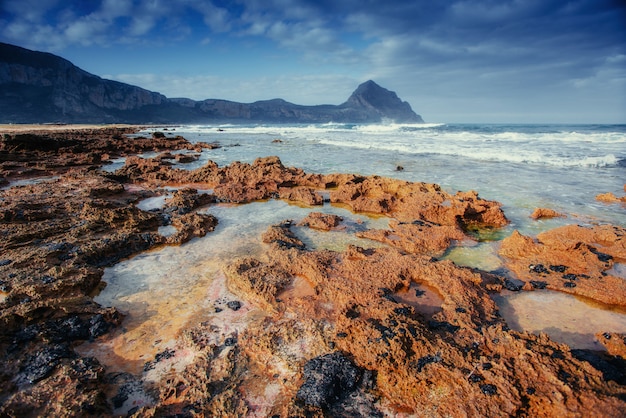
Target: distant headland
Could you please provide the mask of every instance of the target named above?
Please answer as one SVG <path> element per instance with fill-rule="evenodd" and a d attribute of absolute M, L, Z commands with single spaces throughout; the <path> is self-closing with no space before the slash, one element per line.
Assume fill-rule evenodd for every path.
<path fill-rule="evenodd" d="M 401 100 L 396 93 L 388 90 L 370 80 L 359 85 L 346 102 L 339 105 L 322 105 L 308 106 L 294 104 L 281 99 L 264 100 L 251 103 L 241 103 L 218 99 L 209 99 L 198 101 L 185 98 L 168 98 L 162 94 L 131 85 L 98 77 L 79 68 L 67 60 L 53 54 L 34 51 L 0 42 L 0 123 L 129 123 L 133 124 L 196 123 L 241 123 L 260 122 L 283 123 L 318 123 L 333 122 L 376 123 L 386 120 L 402 123 L 423 123 L 421 116 L 415 113 L 407 102 Z"/>

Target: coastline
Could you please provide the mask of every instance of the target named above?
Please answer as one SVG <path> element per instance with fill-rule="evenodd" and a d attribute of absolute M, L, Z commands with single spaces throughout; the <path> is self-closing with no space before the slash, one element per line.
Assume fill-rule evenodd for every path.
<path fill-rule="evenodd" d="M 49 124 L 0 124 L 0 133 L 28 133 L 46 131 L 56 132 L 61 131 L 77 131 L 90 129 L 97 129 L 118 128 L 125 129 L 134 128 L 138 130 L 150 126 L 148 125 L 113 124 L 56 124 L 53 123 Z"/>
<path fill-rule="evenodd" d="M 607 375 L 625 352 L 622 335 L 600 336 L 609 354 L 585 353 L 587 362 L 545 336 L 510 331 L 488 294 L 507 288 L 533 292 L 533 281 L 570 294 L 587 289 L 585 296 L 612 303 L 626 300 L 618 279 L 605 288 L 606 274 L 617 260 L 626 261 L 623 227 L 559 229 L 547 234 L 541 247 L 530 238 L 515 234 L 503 249 L 519 279 L 463 268 L 437 258 L 455 240 L 471 239 L 469 228 L 500 228 L 508 222 L 498 202 L 483 200 L 474 192 L 444 193 L 437 185 L 350 174 L 322 175 L 284 166 L 277 157 L 258 158 L 253 164 L 234 163 L 222 168 L 209 164 L 192 172 L 171 167 L 172 150 L 186 150 L 201 154 L 220 145 L 188 142 L 183 138 L 148 138 L 130 143 L 123 136 L 140 127 L 87 125 L 41 126 L 10 132 L 63 134 L 52 147 L 12 143 L 2 176 L 15 177 L 44 173 L 61 177 L 3 191 L 2 312 L 2 414 L 55 414 L 66 411 L 112 414 L 115 410 L 157 416 L 181 412 L 302 416 L 351 409 L 373 416 L 428 409 L 440 415 L 471 411 L 476 414 L 573 414 L 591 410 L 609 415 L 625 411 L 623 375 L 608 380 Z M 102 269 L 136 253 L 166 245 L 179 245 L 195 237 L 209 236 L 220 220 L 197 209 L 219 202 L 238 204 L 277 198 L 309 207 L 314 214 L 325 199 L 360 213 L 372 213 L 393 218 L 389 230 L 368 229 L 357 233 L 384 244 L 384 248 L 369 249 L 351 246 L 342 251 L 308 250 L 289 221 L 269 226 L 261 238 L 264 243 L 263 257 L 245 257 L 225 267 L 223 277 L 211 286 L 225 286 L 241 305 L 222 306 L 211 318 L 224 322 L 219 313 L 254 317 L 235 333 L 208 321 L 187 324 L 172 350 L 159 352 L 143 366 L 144 376 L 115 376 L 96 360 L 77 354 L 76 347 L 82 342 L 103 337 L 123 324 L 123 315 L 114 308 L 102 308 L 89 295 L 101 286 Z M 399 303 L 396 292 L 413 290 L 415 284 L 428 285 L 443 297 L 441 310 L 424 315 L 416 306 Z M 182 186 L 162 210 L 142 211 L 135 206 L 141 199 L 158 196 L 166 186 Z M 140 384 L 153 400 L 132 408 L 123 397 L 123 389 Z M 315 214 L 306 223 L 322 229 L 342 228 L 342 219 Z M 94 169 L 117 155 L 127 156 L 124 167 L 109 176 Z M 175 364 L 185 352 L 185 367 L 174 375 L 157 375 Z M 166 223 L 177 226 L 177 233 L 166 238 L 156 231 Z M 132 156 L 144 149 L 161 153 L 150 160 Z M 576 248 L 558 246 L 565 238 L 586 243 Z M 87 148 L 77 155 L 62 150 L 78 144 Z M 59 395 L 58 383 L 70 382 Z M 608 370 L 597 369 L 603 362 L 611 364 Z M 580 261 L 564 266 L 569 256 Z M 577 276 L 563 280 L 561 273 Z"/>

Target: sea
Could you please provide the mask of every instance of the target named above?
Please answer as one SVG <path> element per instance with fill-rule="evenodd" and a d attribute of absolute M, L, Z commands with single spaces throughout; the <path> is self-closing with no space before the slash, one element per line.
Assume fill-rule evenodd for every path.
<path fill-rule="evenodd" d="M 302 168 L 306 173 L 352 173 L 384 176 L 415 182 L 437 183 L 448 192 L 476 190 L 481 198 L 498 201 L 510 222 L 508 226 L 481 236 L 476 241 L 460 243 L 441 256 L 461 265 L 495 272 L 503 268 L 502 261 L 497 254 L 500 241 L 515 230 L 530 236 L 567 224 L 593 225 L 609 223 L 626 227 L 626 203 L 607 203 L 596 200 L 597 194 L 612 193 L 618 197 L 626 196 L 626 125 L 487 124 L 428 123 L 424 124 L 237 124 L 185 125 L 151 128 L 136 134 L 147 136 L 157 129 L 169 135 L 180 135 L 192 142 L 217 142 L 221 147 L 199 153 L 197 161 L 176 166 L 190 170 L 203 166 L 210 159 L 222 167 L 236 161 L 251 163 L 258 157 L 278 156 L 284 165 Z M 106 269 L 103 279 L 108 285 L 94 300 L 106 306 L 114 306 L 127 315 L 122 330 L 100 341 L 83 346 L 84 353 L 94 355 L 114 369 L 140 374 L 144 362 L 153 359 L 156 353 L 174 347 L 182 329 L 199 322 L 214 321 L 213 326 L 225 334 L 242 331 L 260 312 L 248 306 L 226 322 L 215 314 L 216 302 L 237 298 L 227 288 L 222 268 L 236 257 L 260 255 L 264 248 L 259 236 L 271 225 L 289 219 L 297 221 L 313 210 L 341 215 L 348 226 L 344 231 L 319 232 L 300 227 L 296 232 L 309 248 L 341 250 L 350 244 L 367 247 L 381 244 L 353 237 L 350 224 L 375 228 L 388 228 L 388 218 L 352 213 L 344 208 L 326 204 L 322 207 L 306 207 L 279 200 L 271 200 L 240 205 L 226 204 L 211 205 L 201 210 L 216 216 L 220 222 L 215 231 L 177 247 L 166 247 L 140 254 Z M 602 349 L 594 336 L 599 331 L 626 332 L 626 311 L 591 303 L 562 293 L 547 291 L 504 293 L 495 297 L 511 327 L 520 331 L 545 332 L 557 341 L 575 348 Z M 557 218 L 534 220 L 529 216 L 537 208 L 550 208 L 565 215 Z M 617 263 L 613 273 L 626 279 L 626 265 Z M 163 199 L 144 202 L 146 210 L 163 204 Z M 123 164 L 124 160 L 117 160 L 104 170 L 112 171 Z"/>
<path fill-rule="evenodd" d="M 202 166 L 208 158 L 223 166 L 235 161 L 252 162 L 258 157 L 278 155 L 284 165 L 299 167 L 310 173 L 351 173 L 386 176 L 411 181 L 437 183 L 448 192 L 476 190 L 482 198 L 500 201 L 512 222 L 511 227 L 531 232 L 543 228 L 528 220 L 529 213 L 536 207 L 547 207 L 569 215 L 569 220 L 559 220 L 563 223 L 577 222 L 582 223 L 607 222 L 626 225 L 626 206 L 602 203 L 595 200 L 597 194 L 610 192 L 619 197 L 626 194 L 626 125 L 486 124 L 455 124 L 437 123 L 415 124 L 345 124 L 327 123 L 296 125 L 199 125 L 175 127 L 175 132 L 191 141 L 218 142 L 223 148 L 202 155 L 190 168 Z"/>

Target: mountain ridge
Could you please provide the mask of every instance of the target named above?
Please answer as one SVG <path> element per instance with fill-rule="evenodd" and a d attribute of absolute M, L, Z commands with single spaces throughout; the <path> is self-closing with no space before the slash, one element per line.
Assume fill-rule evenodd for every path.
<path fill-rule="evenodd" d="M 220 99 L 193 100 L 186 98 L 168 98 L 160 93 L 147 90 L 140 87 L 102 78 L 83 70 L 64 58 L 50 53 L 34 51 L 10 44 L 0 43 L 0 123 L 180 123 L 253 122 L 295 123 L 336 122 L 373 123 L 389 120 L 402 123 L 423 123 L 422 118 L 413 111 L 408 103 L 401 100 L 396 94 L 369 80 L 359 85 L 346 102 L 339 105 L 300 105 L 288 102 L 280 98 L 243 103 Z"/>

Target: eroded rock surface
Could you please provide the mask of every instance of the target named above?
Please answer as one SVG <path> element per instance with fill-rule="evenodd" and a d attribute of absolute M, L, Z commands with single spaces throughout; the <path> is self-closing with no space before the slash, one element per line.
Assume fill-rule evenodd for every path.
<path fill-rule="evenodd" d="M 626 388 L 623 375 L 615 371 L 624 361 L 624 335 L 603 332 L 597 337 L 607 348 L 606 355 L 571 349 L 546 337 L 510 331 L 488 293 L 506 287 L 530 290 L 532 281 L 563 291 L 584 290 L 581 294 L 609 303 L 620 298 L 622 287 L 606 272 L 626 255 L 622 228 L 607 226 L 588 228 L 571 226 L 538 235 L 537 240 L 515 233 L 502 244 L 501 254 L 518 279 L 461 267 L 435 258 L 457 240 L 468 240 L 474 228 L 498 228 L 508 222 L 498 203 L 481 199 L 475 192 L 446 193 L 438 185 L 348 174 L 319 175 L 283 165 L 277 157 L 259 158 L 251 164 L 235 163 L 222 167 L 210 161 L 198 170 L 183 170 L 172 165 L 171 153 L 147 160 L 131 154 L 148 150 L 192 149 L 198 154 L 212 147 L 190 144 L 182 138 L 156 134 L 152 139 L 127 139 L 124 132 L 101 130 L 36 139 L 32 142 L 4 141 L 1 155 L 3 174 L 10 178 L 43 173 L 60 176 L 40 183 L 0 190 L 0 309 L 0 416 L 110 416 L 115 413 L 142 416 L 269 416 L 292 417 L 352 416 L 585 416 L 623 416 L 626 412 Z M 79 355 L 74 348 L 85 341 L 95 340 L 122 324 L 123 317 L 116 309 L 100 307 L 90 296 L 101 284 L 103 268 L 134 254 L 160 245 L 179 244 L 212 231 L 218 219 L 197 210 L 220 201 L 241 203 L 278 197 L 312 207 L 322 205 L 327 194 L 334 204 L 390 217 L 389 230 L 359 230 L 358 235 L 387 244 L 377 249 L 349 246 L 345 251 L 308 250 L 292 226 L 338 231 L 342 226 L 340 217 L 315 212 L 305 218 L 269 226 L 260 239 L 266 244 L 262 255 L 242 258 L 224 267 L 225 281 L 236 297 L 212 301 L 216 314 L 225 317 L 222 328 L 203 317 L 186 325 L 175 344 L 147 360 L 142 376 L 107 371 L 96 359 Z M 143 211 L 136 206 L 142 199 L 166 194 L 164 186 L 182 186 L 159 208 Z M 107 159 L 89 153 L 113 156 L 127 153 L 126 166 L 111 175 L 96 170 Z M 427 286 L 441 297 L 441 307 L 424 310 L 414 285 Z M 174 226 L 177 231 L 167 237 L 158 233 L 160 226 Z M 415 291 L 414 303 L 398 295 Z M 29 152 L 36 163 L 25 161 Z M 208 288 L 207 298 L 218 292 Z M 559 286 L 566 281 L 577 286 Z"/>
<path fill-rule="evenodd" d="M 265 410 L 267 415 L 294 416 L 332 414 L 335 403 L 334 388 L 340 386 L 335 367 L 324 368 L 322 359 L 341 351 L 342 358 L 352 358 L 357 369 L 373 377 L 367 385 L 356 384 L 345 392 L 357 391 L 341 407 L 356 411 L 367 411 L 372 416 L 387 416 L 401 411 L 418 415 L 424 411 L 433 416 L 482 415 L 576 415 L 592 408 L 603 415 L 624 412 L 624 403 L 619 398 L 625 389 L 605 383 L 602 373 L 586 361 L 575 358 L 565 346 L 558 345 L 545 337 L 510 331 L 498 314 L 497 309 L 487 292 L 480 274 L 446 261 L 438 261 L 427 256 L 407 254 L 391 248 L 367 249 L 352 247 L 343 252 L 317 251 L 270 245 L 265 262 L 247 257 L 228 268 L 229 285 L 242 298 L 256 301 L 270 316 L 257 327 L 249 327 L 239 341 L 248 369 L 291 382 L 280 386 L 280 401 Z M 440 311 L 432 315 L 421 314 L 412 306 L 400 302 L 393 295 L 415 282 L 425 284 L 437 290 L 443 300 Z M 282 298 L 282 293 L 288 285 L 289 278 L 303 280 L 313 291 L 300 298 Z M 307 396 L 311 386 L 321 386 L 313 395 Z M 307 374 L 310 368 L 317 370 L 312 380 Z M 279 282 L 269 272 L 281 272 Z M 269 274 L 268 286 L 262 286 Z"/>
<path fill-rule="evenodd" d="M 516 231 L 509 237 L 503 240 L 499 252 L 504 258 L 507 266 L 519 279 L 532 283 L 544 283 L 543 287 L 582 296 L 611 305 L 626 306 L 626 280 L 609 273 L 615 262 L 626 262 L 626 229 L 611 225 L 602 225 L 590 227 L 575 225 L 568 225 L 538 234 L 536 239 L 523 235 Z"/>
<path fill-rule="evenodd" d="M 563 217 L 566 216 L 552 209 L 546 208 L 536 208 L 530 216 L 533 219 L 537 220 L 547 218 Z"/>

